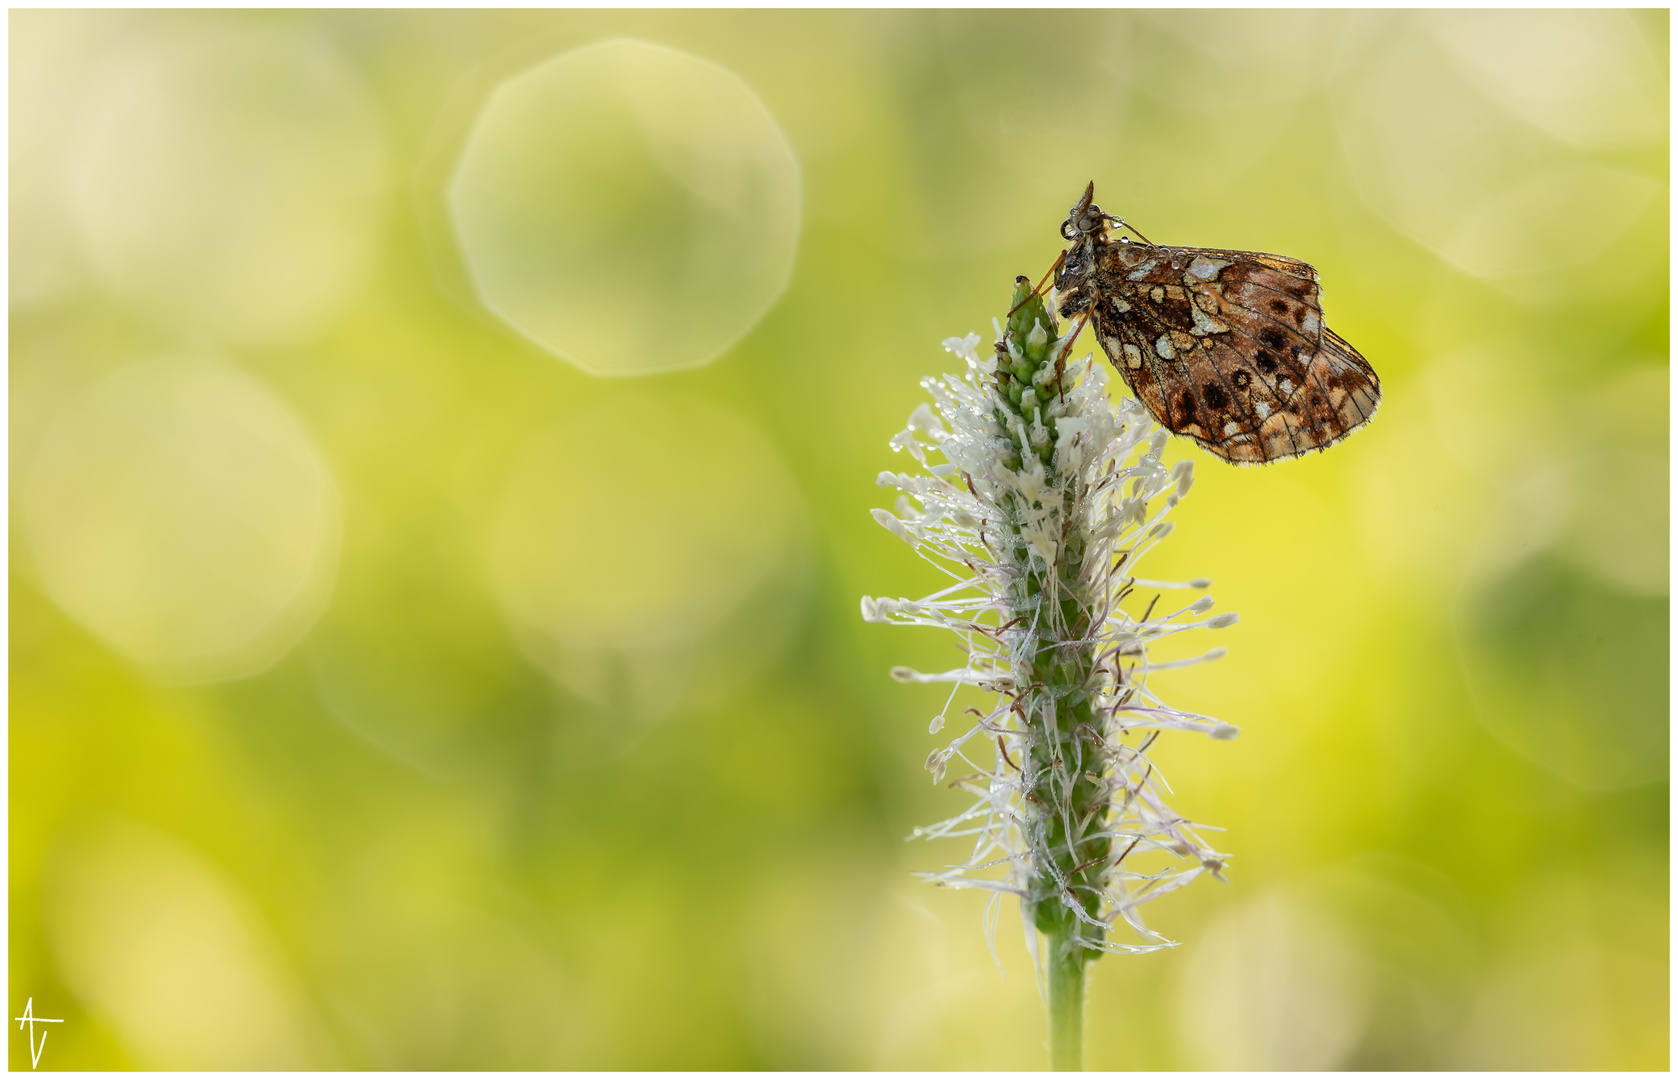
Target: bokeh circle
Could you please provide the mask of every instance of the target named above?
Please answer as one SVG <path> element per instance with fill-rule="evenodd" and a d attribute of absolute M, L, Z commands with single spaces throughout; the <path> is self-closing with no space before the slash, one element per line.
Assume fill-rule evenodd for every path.
<path fill-rule="evenodd" d="M 95 84 L 70 155 L 68 187 L 84 247 L 107 287 L 153 318 L 231 343 L 282 346 L 306 340 L 355 300 L 374 267 L 389 190 L 388 154 L 383 126 L 355 74 L 334 50 L 312 37 L 243 27 L 183 24 L 136 37 Z"/>
<path fill-rule="evenodd" d="M 571 415 L 533 439 L 508 477 L 490 527 L 486 554 L 489 580 L 526 656 L 578 695 L 601 703 L 618 696 L 605 682 L 624 679 L 634 684 L 632 711 L 659 714 L 684 693 L 685 669 L 702 645 L 726 651 L 736 648 L 725 628 L 743 610 L 755 611 L 758 627 L 782 624 L 785 609 L 798 603 L 783 578 L 800 549 L 805 510 L 796 482 L 774 445 L 752 424 L 730 411 L 700 402 L 670 403 L 634 398 Z M 747 632 L 750 653 L 773 654 L 777 643 Z M 712 655 L 712 663 L 727 666 L 735 661 Z"/>
<path fill-rule="evenodd" d="M 632 375 L 700 365 L 716 357 L 748 331 L 783 292 L 791 272 L 801 222 L 800 165 L 770 112 L 737 75 L 692 55 L 643 42 L 621 39 L 594 44 L 552 59 L 503 82 L 487 100 L 466 142 L 449 187 L 448 204 L 464 262 L 481 301 L 508 324 L 541 346 L 598 375 Z"/>
<path fill-rule="evenodd" d="M 24 492 L 24 519 L 44 588 L 58 606 L 115 649 L 169 681 L 212 681 L 255 674 L 285 654 L 324 607 L 337 557 L 338 505 L 335 484 L 313 442 L 285 405 L 259 382 L 225 365 L 198 358 L 146 360 L 121 369 L 73 399 L 50 427 L 32 463 Z"/>

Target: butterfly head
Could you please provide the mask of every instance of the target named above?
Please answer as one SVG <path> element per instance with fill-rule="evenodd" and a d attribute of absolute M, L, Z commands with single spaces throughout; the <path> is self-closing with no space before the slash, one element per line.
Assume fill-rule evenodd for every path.
<path fill-rule="evenodd" d="M 1093 201 L 1093 180 L 1086 188 L 1080 199 L 1071 209 L 1068 217 L 1061 226 L 1061 233 L 1064 239 L 1074 241 L 1105 230 L 1108 218 Z"/>
<path fill-rule="evenodd" d="M 1150 247 L 1154 245 L 1133 226 L 1129 225 L 1123 218 L 1105 213 L 1093 201 L 1093 182 L 1091 182 L 1079 200 L 1071 209 L 1068 217 L 1061 226 L 1061 236 L 1075 245 L 1088 249 L 1092 248 L 1091 238 L 1104 238 L 1109 226 L 1128 231 Z"/>

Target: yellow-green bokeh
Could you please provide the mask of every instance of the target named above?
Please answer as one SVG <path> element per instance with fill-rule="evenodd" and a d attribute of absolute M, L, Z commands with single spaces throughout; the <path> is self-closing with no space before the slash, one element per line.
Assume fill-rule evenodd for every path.
<path fill-rule="evenodd" d="M 921 771 L 942 691 L 890 682 L 890 666 L 949 667 L 953 642 L 861 622 L 858 595 L 921 596 L 942 583 L 868 515 L 922 376 L 954 366 L 940 339 L 991 327 L 1017 275 L 1049 267 L 1062 217 L 1085 184 L 1156 241 L 1285 252 L 1320 268 L 1327 320 L 1381 372 L 1385 398 L 1373 424 L 1327 454 L 1259 469 L 1229 468 L 1190 448 L 1198 478 L 1150 572 L 1214 579 L 1227 657 L 1159 680 L 1172 702 L 1241 726 L 1235 742 L 1166 737 L 1156 750 L 1179 812 L 1225 829 L 1231 884 L 1202 881 L 1147 911 L 1180 949 L 1100 961 L 1091 974 L 1088 1065 L 1101 1068 L 1665 1068 L 1668 1062 L 1668 15 L 1664 12 L 20 12 L 10 22 L 10 999 L 54 1024 L 40 1068 L 1041 1068 L 1046 1032 L 1016 913 L 1004 907 L 991 962 L 978 896 L 934 890 L 909 877 L 963 853 L 901 840 L 960 801 Z M 687 369 L 603 380 L 553 357 L 487 308 L 450 199 L 460 157 L 498 86 L 578 48 L 639 41 L 745 88 L 781 139 L 708 140 L 705 100 L 641 115 L 589 197 L 675 199 L 666 238 L 636 218 L 588 288 L 644 371 L 664 348 Z"/>

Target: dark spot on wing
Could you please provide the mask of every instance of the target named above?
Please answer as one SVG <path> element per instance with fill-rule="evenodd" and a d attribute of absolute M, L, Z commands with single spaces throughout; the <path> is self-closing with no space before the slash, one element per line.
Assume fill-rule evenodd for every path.
<path fill-rule="evenodd" d="M 1245 371 L 1237 371 L 1232 375 L 1232 380 L 1235 386 L 1239 390 L 1246 390 L 1250 384 L 1251 380 L 1250 375 Z"/>
<path fill-rule="evenodd" d="M 1266 327 L 1259 332 L 1258 337 L 1260 341 L 1272 348 L 1280 349 L 1284 347 L 1285 341 L 1284 335 L 1274 327 Z"/>
<path fill-rule="evenodd" d="M 1178 410 L 1185 417 L 1185 422 L 1193 420 L 1195 413 L 1195 402 L 1192 392 L 1184 391 L 1178 399 Z"/>
<path fill-rule="evenodd" d="M 1228 396 L 1222 386 L 1215 382 L 1208 382 L 1203 385 L 1203 393 L 1204 399 L 1213 410 L 1222 410 L 1229 402 Z"/>
<path fill-rule="evenodd" d="M 1269 305 L 1271 310 L 1279 314 L 1286 314 L 1289 309 L 1289 305 L 1285 299 L 1277 298 L 1270 301 Z"/>
<path fill-rule="evenodd" d="M 1279 365 L 1277 360 L 1269 351 L 1261 350 L 1256 354 L 1256 365 L 1264 374 L 1273 375 L 1278 369 Z"/>

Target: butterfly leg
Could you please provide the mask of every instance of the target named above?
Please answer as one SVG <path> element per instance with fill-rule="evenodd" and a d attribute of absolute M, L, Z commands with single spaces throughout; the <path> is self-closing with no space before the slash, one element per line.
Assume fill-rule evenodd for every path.
<path fill-rule="evenodd" d="M 1063 404 L 1065 400 L 1064 391 L 1064 364 L 1065 358 L 1072 350 L 1078 337 L 1089 321 L 1089 316 L 1086 311 L 1081 317 L 1066 344 L 1060 351 L 1056 359 L 1056 376 L 1057 388 Z"/>
<path fill-rule="evenodd" d="M 1022 306 L 1032 298 L 1042 293 L 1044 285 L 1061 266 L 1066 256 L 1066 252 L 1062 251 L 1050 268 L 1028 296 L 1012 308 L 1008 313 L 1009 318 Z"/>

